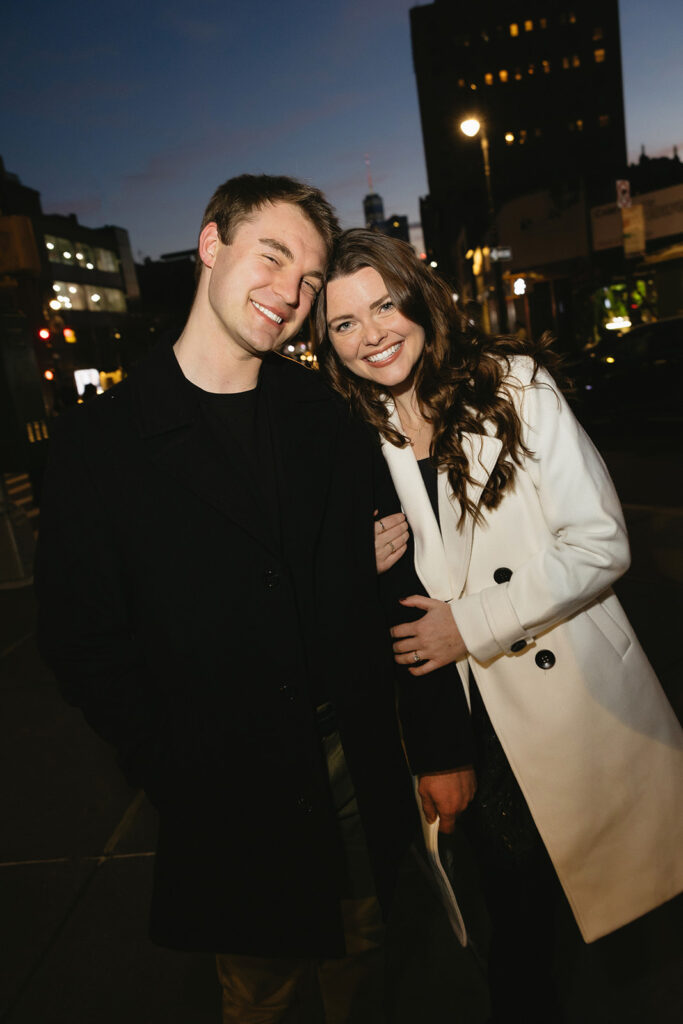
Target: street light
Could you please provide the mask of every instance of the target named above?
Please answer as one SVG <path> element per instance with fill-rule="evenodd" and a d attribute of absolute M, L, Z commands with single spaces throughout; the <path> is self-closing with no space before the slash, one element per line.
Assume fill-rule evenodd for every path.
<path fill-rule="evenodd" d="M 497 246 L 498 240 L 492 189 L 488 139 L 484 123 L 478 117 L 470 116 L 461 121 L 460 128 L 463 134 L 469 138 L 474 138 L 479 135 L 483 158 L 487 195 L 489 230 L 492 249 Z M 503 291 L 502 276 L 502 269 L 497 259 L 494 263 L 494 277 L 496 296 L 496 302 L 498 309 L 499 330 L 503 333 L 508 331 L 507 307 Z"/>

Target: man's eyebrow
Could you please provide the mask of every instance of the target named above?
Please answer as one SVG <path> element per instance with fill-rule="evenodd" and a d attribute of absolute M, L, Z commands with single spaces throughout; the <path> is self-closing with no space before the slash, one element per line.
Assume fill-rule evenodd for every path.
<path fill-rule="evenodd" d="M 290 249 L 282 242 L 276 239 L 270 238 L 260 238 L 259 243 L 269 246 L 279 252 L 289 260 L 293 262 L 294 256 Z"/>
<path fill-rule="evenodd" d="M 287 259 L 291 262 L 294 260 L 294 256 L 290 249 L 282 242 L 276 239 L 270 238 L 260 238 L 259 241 L 260 244 L 266 245 L 282 254 Z M 322 271 L 315 270 L 309 272 L 304 275 L 306 277 L 313 277 L 322 281 L 324 276 Z"/>

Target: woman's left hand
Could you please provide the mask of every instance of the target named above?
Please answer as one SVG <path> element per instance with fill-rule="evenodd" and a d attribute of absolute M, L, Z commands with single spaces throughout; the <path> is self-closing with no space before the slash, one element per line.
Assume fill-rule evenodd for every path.
<path fill-rule="evenodd" d="M 391 628 L 395 660 L 398 664 L 407 665 L 411 674 L 418 676 L 428 674 L 436 669 L 466 656 L 468 652 L 447 603 L 420 595 L 414 595 L 400 601 L 405 606 L 424 610 L 426 615 L 415 621 L 398 625 Z"/>

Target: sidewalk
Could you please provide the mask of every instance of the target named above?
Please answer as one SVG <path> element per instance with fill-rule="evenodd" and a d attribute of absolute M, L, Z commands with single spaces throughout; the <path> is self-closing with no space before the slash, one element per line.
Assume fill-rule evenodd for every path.
<path fill-rule="evenodd" d="M 219 997 L 212 956 L 175 953 L 152 946 L 145 935 L 156 824 L 155 814 L 142 796 L 124 785 L 108 748 L 93 736 L 78 712 L 63 704 L 51 675 L 37 657 L 34 635 L 35 606 L 30 588 L 0 591 L 0 822 L 0 924 L 4 954 L 0 967 L 0 1022 L 21 1024 L 219 1024 Z M 681 463 L 664 454 L 661 465 L 644 453 L 641 461 L 607 454 L 625 504 L 633 551 L 633 567 L 616 588 L 674 705 L 683 713 L 683 646 L 680 639 L 683 584 L 683 508 L 677 505 Z M 571 1024 L 677 1024 L 683 1017 L 682 943 L 683 905 L 679 899 L 601 943 L 599 955 L 566 967 L 572 972 Z M 418 908 L 402 908 L 410 931 L 412 973 L 422 981 L 422 991 L 405 981 L 400 1020 L 440 1024 L 484 1024 L 487 1012 L 485 987 L 470 953 L 457 948 L 445 924 L 421 921 Z M 423 993 L 432 989 L 439 1010 L 424 1012 Z"/>

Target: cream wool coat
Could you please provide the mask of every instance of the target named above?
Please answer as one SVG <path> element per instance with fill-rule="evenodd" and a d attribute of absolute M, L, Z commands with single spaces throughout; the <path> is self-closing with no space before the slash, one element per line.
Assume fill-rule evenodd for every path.
<path fill-rule="evenodd" d="M 683 733 L 653 671 L 610 585 L 629 568 L 629 548 L 620 503 L 603 462 L 551 379 L 542 369 L 531 384 L 533 365 L 528 357 L 514 357 L 504 387 L 522 418 L 524 443 L 535 454 L 526 458 L 497 510 L 483 510 L 483 522 L 458 528 L 459 509 L 443 472 L 438 475 L 440 531 L 411 448 L 382 447 L 415 541 L 416 571 L 430 596 L 447 601 L 470 654 L 469 662 L 493 725 L 530 808 L 585 940 L 593 941 L 666 901 L 683 889 Z M 502 442 L 488 435 L 464 435 L 476 503 L 498 457 Z M 466 665 L 460 672 L 467 690 Z M 391 420 L 401 430 L 395 409 Z"/>

